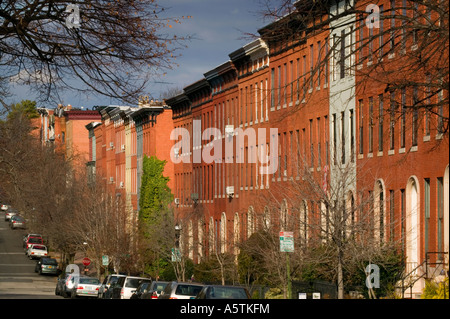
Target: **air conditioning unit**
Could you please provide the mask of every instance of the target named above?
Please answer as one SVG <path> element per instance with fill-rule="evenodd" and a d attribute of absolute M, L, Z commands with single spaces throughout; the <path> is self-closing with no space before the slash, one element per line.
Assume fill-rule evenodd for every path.
<path fill-rule="evenodd" d="M 234 186 L 227 186 L 226 189 L 226 195 L 229 197 L 233 197 L 234 195 Z"/>
<path fill-rule="evenodd" d="M 174 202 L 177 206 L 178 205 L 180 204 L 180 199 L 178 198 L 174 198 Z"/>
<path fill-rule="evenodd" d="M 125 144 L 122 144 L 121 146 L 121 150 L 124 151 L 125 149 Z"/>
<path fill-rule="evenodd" d="M 110 177 L 110 179 L 109 179 L 112 184 L 114 181 L 114 177 Z"/>
<path fill-rule="evenodd" d="M 113 148 L 114 146 L 114 142 L 110 142 L 110 148 Z"/>
<path fill-rule="evenodd" d="M 124 186 L 124 182 L 120 182 L 119 186 L 120 184 L 120 188 L 123 188 Z"/>
<path fill-rule="evenodd" d="M 174 154 L 176 158 L 177 157 L 179 156 L 179 152 L 180 150 L 181 149 L 177 148 L 172 149 L 174 150 Z"/>

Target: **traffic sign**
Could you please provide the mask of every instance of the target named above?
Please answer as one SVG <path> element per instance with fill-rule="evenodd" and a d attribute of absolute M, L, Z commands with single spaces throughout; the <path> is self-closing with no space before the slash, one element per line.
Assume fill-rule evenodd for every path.
<path fill-rule="evenodd" d="M 82 262 L 84 266 L 89 266 L 91 262 L 92 261 L 88 258 L 87 257 L 83 258 Z"/>
<path fill-rule="evenodd" d="M 294 252 L 294 237 L 293 232 L 280 231 L 279 235 L 280 237 L 280 251 L 283 252 Z"/>

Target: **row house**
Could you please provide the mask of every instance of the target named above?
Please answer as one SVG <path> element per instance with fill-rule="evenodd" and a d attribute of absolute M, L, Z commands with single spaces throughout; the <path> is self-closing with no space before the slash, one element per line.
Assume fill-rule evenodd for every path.
<path fill-rule="evenodd" d="M 305 180 L 305 169 L 320 182 L 325 193 L 340 187 L 345 172 L 347 182 L 339 199 L 352 212 L 351 221 L 362 220 L 369 213 L 374 240 L 380 242 L 393 241 L 402 242 L 407 260 L 407 272 L 414 270 L 417 277 L 424 273 L 423 261 L 448 264 L 448 132 L 443 131 L 443 118 L 448 118 L 448 106 L 441 103 L 448 92 L 438 91 L 431 95 L 426 87 L 421 89 L 406 85 L 394 88 L 387 85 L 408 77 L 409 83 L 430 77 L 428 73 L 403 74 L 395 71 L 410 61 L 407 52 L 417 50 L 416 37 L 389 31 L 388 27 L 401 29 L 401 19 L 392 17 L 387 9 L 413 16 L 410 10 L 396 10 L 404 2 L 392 0 L 378 0 L 377 5 L 383 18 L 378 29 L 371 28 L 358 12 L 365 12 L 367 3 L 348 1 L 330 2 L 329 7 L 315 6 L 314 19 L 311 15 L 294 12 L 258 30 L 260 38 L 229 54 L 229 60 L 204 74 L 202 79 L 186 87 L 182 93 L 165 101 L 172 108 L 175 131 L 174 168 L 176 218 L 183 227 L 182 246 L 186 254 L 196 262 L 215 251 L 237 253 L 236 243 L 248 238 L 257 228 L 275 225 L 281 230 L 293 229 L 288 220 L 290 215 L 299 214 L 304 223 L 314 221 L 314 212 L 327 210 L 323 203 L 306 200 L 299 204 L 285 190 L 291 182 Z M 422 290 L 425 281 L 419 280 L 412 290 L 412 298 Z M 268 164 L 262 160 L 268 154 L 276 169 L 268 173 Z M 311 235 L 297 226 L 296 235 L 302 234 L 305 243 Z M 435 105 L 427 109 L 413 108 L 420 102 Z M 312 28 L 330 18 L 329 28 Z M 352 209 L 367 198 L 367 209 Z M 266 135 L 262 139 L 255 134 L 263 129 Z M 274 213 L 267 198 L 278 206 Z M 354 14 L 341 14 L 355 7 Z M 185 135 L 190 143 L 179 142 Z M 233 152 L 225 151 L 230 144 Z"/>
<path fill-rule="evenodd" d="M 64 153 L 67 159 L 72 161 L 75 168 L 84 169 L 86 161 L 89 161 L 90 147 L 88 133 L 85 128 L 86 125 L 94 121 L 100 121 L 101 119 L 97 111 L 74 108 L 70 105 L 64 106 L 61 104 L 54 108 L 38 108 L 39 118 L 34 121 L 38 130 L 39 138 L 42 144 L 53 147 L 58 150 Z"/>
<path fill-rule="evenodd" d="M 106 186 L 109 193 L 122 198 L 125 202 L 131 225 L 136 225 L 137 215 L 139 208 L 139 191 L 142 172 L 143 156 L 155 156 L 167 162 L 163 175 L 170 176 L 169 187 L 173 189 L 173 164 L 169 157 L 171 144 L 168 140 L 173 126 L 171 110 L 163 102 L 151 101 L 143 97 L 137 107 L 111 105 L 95 107 L 101 118 L 99 122 L 92 122 L 84 126 L 89 135 L 90 151 L 90 160 L 87 164 L 90 182 L 100 179 Z"/>
<path fill-rule="evenodd" d="M 88 124 L 92 155 L 96 173 L 108 182 L 112 192 L 125 197 L 130 208 L 135 212 L 139 209 L 139 188 L 144 154 L 166 160 L 165 175 L 170 177 L 169 187 L 174 195 L 174 218 L 181 232 L 180 247 L 183 253 L 197 263 L 216 252 L 237 254 L 239 243 L 249 238 L 257 229 L 268 228 L 295 232 L 297 247 L 307 245 L 315 236 L 326 241 L 331 226 L 330 211 L 340 203 L 345 207 L 346 228 L 358 222 L 371 228 L 370 240 L 377 244 L 400 241 L 406 256 L 407 268 L 418 278 L 425 273 L 424 262 L 448 264 L 448 198 L 448 131 L 444 131 L 443 118 L 449 118 L 446 91 L 411 85 L 430 78 L 431 71 L 401 73 L 420 48 L 415 34 L 402 33 L 402 21 L 388 12 L 414 16 L 414 12 L 397 8 L 407 2 L 402 0 L 375 0 L 381 17 L 378 28 L 369 27 L 364 15 L 367 2 L 329 1 L 325 7 L 318 2 L 296 1 L 297 10 L 258 30 L 260 37 L 229 54 L 225 62 L 203 74 L 202 78 L 184 88 L 183 92 L 161 103 L 141 100 L 138 108 L 114 106 L 98 107 L 102 122 Z M 412 298 L 422 290 L 425 281 L 420 280 L 411 288 Z M 311 181 L 315 183 L 309 190 L 299 187 Z"/>

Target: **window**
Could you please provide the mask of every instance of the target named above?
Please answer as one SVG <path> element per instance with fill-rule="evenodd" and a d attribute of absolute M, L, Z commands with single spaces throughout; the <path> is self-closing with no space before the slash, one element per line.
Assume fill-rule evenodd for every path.
<path fill-rule="evenodd" d="M 310 47 L 310 89 L 314 88 L 313 87 L 313 81 L 314 63 L 314 51 L 313 44 L 311 44 Z"/>
<path fill-rule="evenodd" d="M 271 109 L 272 111 L 275 106 L 275 74 L 275 70 L 273 67 L 271 70 Z M 241 119 L 241 123 L 242 125 L 242 121 Z M 241 99 L 242 101 L 242 96 Z"/>
<path fill-rule="evenodd" d="M 412 124 L 412 146 L 417 146 L 418 138 L 418 106 L 418 91 L 416 87 L 413 90 L 413 105 Z"/>
<path fill-rule="evenodd" d="M 383 57 L 383 52 L 384 40 L 383 35 L 384 31 L 383 24 L 384 23 L 382 15 L 383 13 L 383 5 L 380 5 L 379 8 L 379 59 L 382 59 Z"/>
<path fill-rule="evenodd" d="M 345 112 L 341 112 L 341 160 L 342 164 L 345 164 L 345 160 L 346 156 L 345 149 Z"/>
<path fill-rule="evenodd" d="M 346 50 L 345 46 L 346 42 L 346 37 L 345 30 L 342 30 L 341 32 L 340 45 L 340 77 L 342 80 L 345 76 L 345 71 L 346 71 L 345 67 L 346 55 Z"/>
<path fill-rule="evenodd" d="M 425 235 L 424 233 L 425 239 L 424 248 L 426 254 L 429 250 L 429 230 L 430 210 L 430 180 L 429 178 L 425 178 L 424 183 L 424 193 L 425 203 L 424 207 L 425 213 L 425 226 L 424 224 L 425 231 Z"/>
<path fill-rule="evenodd" d="M 355 145 L 354 126 L 354 111 L 355 110 L 351 109 L 349 111 L 350 130 L 350 150 L 351 162 L 354 162 L 355 152 Z"/>
<path fill-rule="evenodd" d="M 313 168 L 314 166 L 314 151 L 313 134 L 313 121 L 311 118 L 309 121 L 309 131 L 310 135 L 309 139 L 310 145 L 310 167 Z"/>
<path fill-rule="evenodd" d="M 394 190 L 390 190 L 389 193 L 389 203 L 390 201 L 389 208 L 389 235 L 390 241 L 394 241 L 395 219 L 395 195 Z"/>
<path fill-rule="evenodd" d="M 373 128 L 374 124 L 373 117 L 373 97 L 369 97 L 369 153 L 372 153 L 373 151 Z"/>
<path fill-rule="evenodd" d="M 336 114 L 333 114 L 332 116 L 333 134 L 333 161 L 334 165 L 337 165 L 337 127 L 336 118 Z"/>
<path fill-rule="evenodd" d="M 318 58 L 318 64 L 317 62 L 318 67 L 317 86 L 319 89 L 321 84 L 320 82 L 321 70 L 321 41 L 319 41 L 317 42 Z"/>
<path fill-rule="evenodd" d="M 390 146 L 390 150 L 394 150 L 395 144 L 395 113 L 396 109 L 395 92 L 391 92 L 390 97 L 390 124 L 389 128 Z"/>
<path fill-rule="evenodd" d="M 322 164 L 321 159 L 321 129 L 320 125 L 321 121 L 320 122 L 320 118 L 321 117 L 317 118 L 317 135 L 318 153 L 318 167 L 321 167 Z"/>
<path fill-rule="evenodd" d="M 360 22 L 359 31 L 359 56 L 358 63 L 362 65 L 364 57 L 363 54 L 364 43 L 363 45 L 364 37 L 364 31 L 365 27 L 364 22 L 365 20 L 364 15 L 361 15 L 360 18 L 361 24 Z"/>
<path fill-rule="evenodd" d="M 444 178 L 441 177 L 437 178 L 437 248 L 438 252 L 442 252 L 444 250 L 443 243 L 443 237 L 444 215 L 444 186 L 443 179 Z M 441 253 L 439 254 L 438 255 L 438 259 L 442 261 L 442 253 Z"/>
<path fill-rule="evenodd" d="M 394 49 L 395 45 L 395 15 L 396 17 L 395 8 L 395 0 L 390 0 L 390 4 L 391 10 L 390 15 L 392 16 L 391 20 L 390 33 L 390 48 L 392 54 Z"/>
<path fill-rule="evenodd" d="M 383 151 L 383 123 L 384 119 L 383 110 L 384 106 L 383 105 L 383 96 L 381 93 L 379 96 L 379 117 L 378 136 L 378 151 L 381 152 Z"/>
<path fill-rule="evenodd" d="M 364 119 L 363 114 L 363 100 L 361 99 L 360 98 L 358 108 L 359 116 L 359 154 L 363 154 L 364 149 L 363 146 L 364 146 L 363 144 L 364 138 L 363 140 L 364 132 L 363 127 L 364 129 L 363 122 Z"/>
<path fill-rule="evenodd" d="M 402 88 L 401 95 L 401 115 L 400 126 L 401 124 L 400 133 L 400 146 L 401 148 L 405 148 L 405 135 L 406 115 L 406 89 L 404 88 Z"/>

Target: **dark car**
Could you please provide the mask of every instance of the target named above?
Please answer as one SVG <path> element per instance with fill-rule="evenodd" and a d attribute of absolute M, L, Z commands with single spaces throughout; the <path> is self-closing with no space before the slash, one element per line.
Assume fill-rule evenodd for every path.
<path fill-rule="evenodd" d="M 59 273 L 58 264 L 56 260 L 57 259 L 44 257 L 42 258 L 41 258 L 36 262 L 35 271 L 41 275 L 46 274 L 54 275 L 58 275 Z"/>
<path fill-rule="evenodd" d="M 194 299 L 204 286 L 203 284 L 184 282 L 171 281 L 166 287 L 158 298 L 159 299 Z"/>
<path fill-rule="evenodd" d="M 248 291 L 245 287 L 233 286 L 209 285 L 205 285 L 202 289 L 197 295 L 196 299 L 250 299 L 250 295 Z"/>
<path fill-rule="evenodd" d="M 165 281 L 153 281 L 148 289 L 142 294 L 140 298 L 143 299 L 158 299 L 158 298 L 161 293 L 165 289 L 169 282 Z"/>
<path fill-rule="evenodd" d="M 125 277 L 126 275 L 115 274 L 111 274 L 106 277 L 105 278 L 99 289 L 99 291 L 98 298 L 103 299 L 110 299 L 111 297 L 111 292 L 113 291 L 108 292 L 109 288 L 115 284 L 119 279 L 121 277 Z"/>
<path fill-rule="evenodd" d="M 18 215 L 11 216 L 9 224 L 11 229 L 15 229 L 20 228 L 24 229 L 26 228 L 25 223 L 25 219 L 22 217 Z"/>
<path fill-rule="evenodd" d="M 142 281 L 136 289 L 135 291 L 132 291 L 132 295 L 131 295 L 130 299 L 142 299 L 142 297 L 143 293 L 147 292 L 150 287 L 152 283 L 153 282 L 146 281 Z"/>
<path fill-rule="evenodd" d="M 139 285 L 143 282 L 147 282 L 151 283 L 152 280 L 148 278 L 129 276 L 120 277 L 117 282 L 110 287 L 106 293 L 105 298 L 110 299 L 130 299 L 132 292 L 136 290 Z"/>

